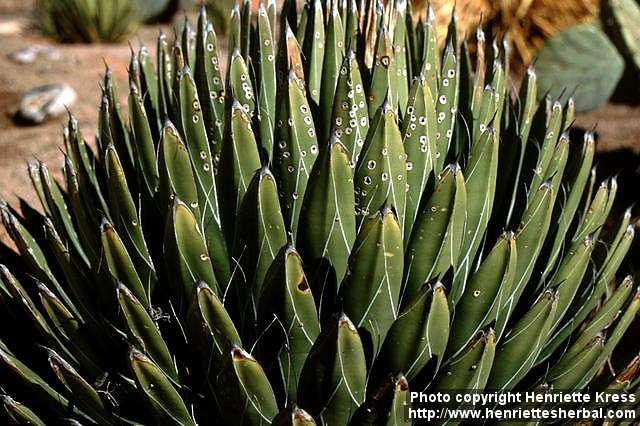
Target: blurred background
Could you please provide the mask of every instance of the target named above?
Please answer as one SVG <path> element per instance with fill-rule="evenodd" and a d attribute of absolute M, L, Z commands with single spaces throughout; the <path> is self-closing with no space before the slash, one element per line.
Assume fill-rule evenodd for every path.
<path fill-rule="evenodd" d="M 127 68 L 130 52 L 129 42 L 137 50 L 140 44 L 145 44 L 153 56 L 159 29 L 168 33 L 181 30 L 184 16 L 195 17 L 199 2 L 187 0 L 0 0 L 0 198 L 14 203 L 19 196 L 36 205 L 26 169 L 27 161 L 41 160 L 48 163 L 51 170 L 57 170 L 61 164 L 62 124 L 66 119 L 65 104 L 74 113 L 91 144 L 96 127 L 100 77 L 108 64 L 120 88 L 120 96 L 126 95 Z M 565 102 L 572 95 L 577 105 L 576 133 L 596 128 L 599 172 L 601 176 L 618 174 L 625 184 L 620 185 L 620 209 L 624 209 L 638 197 L 637 183 L 640 175 L 640 8 L 636 0 L 432 0 L 429 15 L 427 0 L 410 0 L 414 10 L 421 19 L 435 19 L 442 41 L 455 6 L 461 38 L 466 38 L 472 55 L 479 24 L 488 42 L 495 38 L 508 40 L 512 57 L 511 82 L 513 92 L 517 93 L 519 82 L 529 66 L 534 64 L 542 88 L 553 98 L 561 97 Z M 204 3 L 215 19 L 222 59 L 227 57 L 225 36 L 226 20 L 236 0 L 209 0 Z"/>

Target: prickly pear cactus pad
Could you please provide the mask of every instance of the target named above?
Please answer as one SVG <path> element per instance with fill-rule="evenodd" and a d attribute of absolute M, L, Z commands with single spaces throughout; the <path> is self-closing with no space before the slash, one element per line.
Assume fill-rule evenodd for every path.
<path fill-rule="evenodd" d="M 624 70 L 624 61 L 622 57 L 608 38 L 596 24 L 582 24 L 570 28 L 549 39 L 539 53 L 535 62 L 539 77 L 540 89 L 545 93 L 549 92 L 552 96 L 560 97 L 565 103 L 569 96 L 573 96 L 579 111 L 586 111 L 595 109 L 609 99 L 613 93 Z"/>
<path fill-rule="evenodd" d="M 640 70 L 640 30 L 636 24 L 640 18 L 640 4 L 633 0 L 604 0 L 602 6 L 602 20 L 605 28 L 612 39 L 616 46 L 630 63 L 635 71 Z"/>
<path fill-rule="evenodd" d="M 230 11 L 228 69 L 221 69 L 221 42 L 205 11 L 172 40 L 161 33 L 153 56 L 144 45 L 131 55 L 127 101 L 123 104 L 108 68 L 101 84 L 96 145 L 88 144 L 72 115 L 64 131 L 64 160 L 61 180 L 43 163 L 29 164 L 28 171 L 41 206 L 0 204 L 1 218 L 11 243 L 2 250 L 0 278 L 0 391 L 7 418 L 20 424 L 138 424 L 323 425 L 404 424 L 410 390 L 607 389 L 626 380 L 628 392 L 638 391 L 629 369 L 603 369 L 640 307 L 633 281 L 619 269 L 635 235 L 630 210 L 622 217 L 610 217 L 618 183 L 615 178 L 595 176 L 593 134 L 570 138 L 576 104 L 547 97 L 540 101 L 536 70 L 530 68 L 519 94 L 510 92 L 508 49 L 479 30 L 474 61 L 452 22 L 442 50 L 431 19 L 416 23 L 407 1 L 309 1 L 299 10 L 295 0 L 287 0 L 278 12 L 274 1 L 262 1 L 255 13 L 247 1 Z M 605 235 L 604 222 L 616 229 Z"/>

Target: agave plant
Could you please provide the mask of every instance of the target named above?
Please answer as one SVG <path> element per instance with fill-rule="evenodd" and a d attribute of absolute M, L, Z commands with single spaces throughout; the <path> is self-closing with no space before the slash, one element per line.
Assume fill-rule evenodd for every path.
<path fill-rule="evenodd" d="M 209 19 L 215 27 L 218 34 L 227 34 L 229 23 L 229 11 L 237 2 L 233 0 L 210 0 L 206 2 Z"/>
<path fill-rule="evenodd" d="M 119 42 L 125 40 L 131 33 L 138 22 L 138 8 L 135 1 L 123 0 L 37 0 L 35 7 L 40 27 L 44 33 L 62 42 L 81 43 L 112 42 Z"/>
<path fill-rule="evenodd" d="M 232 11 L 227 72 L 222 71 L 216 32 L 202 9 L 193 38 L 189 24 L 173 43 L 160 34 L 155 61 L 144 46 L 131 56 L 127 121 L 110 72 L 105 73 L 95 149 L 87 145 L 73 116 L 66 127 L 63 181 L 56 181 L 45 164 L 33 164 L 28 169 L 43 209 L 2 207 L 2 219 L 17 251 L 0 266 L 2 325 L 0 345 L 1 390 L 9 417 L 21 423 L 45 424 L 71 418 L 73 424 L 193 424 L 220 420 L 227 424 L 404 424 L 409 390 L 471 390 L 628 388 L 637 371 L 637 359 L 616 377 L 600 372 L 640 307 L 631 277 L 616 282 L 617 272 L 634 236 L 630 212 L 617 222 L 618 232 L 600 235 L 616 197 L 616 179 L 597 180 L 593 170 L 594 138 L 589 133 L 579 142 L 568 137 L 575 107 L 550 100 L 538 106 L 535 71 L 529 72 L 519 97 L 509 93 L 508 52 L 498 41 L 486 46 L 481 31 L 474 64 L 452 21 L 444 52 L 439 51 L 432 20 L 415 24 L 407 2 L 313 2 L 298 13 L 295 1 L 287 1 L 279 16 L 272 0 L 251 17 L 248 2 Z M 595 250 L 603 239 L 608 250 Z"/>

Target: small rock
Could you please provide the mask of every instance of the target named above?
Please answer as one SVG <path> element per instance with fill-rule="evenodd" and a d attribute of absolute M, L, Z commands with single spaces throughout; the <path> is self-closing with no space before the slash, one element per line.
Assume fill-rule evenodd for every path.
<path fill-rule="evenodd" d="M 8 58 L 13 61 L 22 64 L 30 64 L 36 61 L 39 57 L 43 57 L 49 60 L 58 60 L 60 56 L 58 51 L 51 46 L 47 46 L 35 44 L 15 51 L 8 54 Z"/>
<path fill-rule="evenodd" d="M 7 21 L 0 21 L 0 35 L 13 35 L 20 34 L 23 30 L 25 26 L 24 23 L 16 20 L 11 20 Z"/>
<path fill-rule="evenodd" d="M 39 124 L 50 118 L 63 114 L 67 107 L 71 106 L 75 101 L 77 97 L 76 92 L 69 86 L 65 84 L 49 84 L 51 85 L 40 86 L 30 90 L 21 98 L 19 109 L 16 115 L 17 121 L 21 121 L 27 124 Z"/>

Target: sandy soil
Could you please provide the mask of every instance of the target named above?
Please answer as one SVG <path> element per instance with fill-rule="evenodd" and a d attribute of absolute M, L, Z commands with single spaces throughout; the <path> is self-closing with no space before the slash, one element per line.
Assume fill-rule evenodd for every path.
<path fill-rule="evenodd" d="M 57 61 L 39 57 L 35 63 L 27 65 L 16 63 L 6 58 L 8 54 L 31 44 L 52 44 L 50 40 L 40 35 L 24 13 L 1 14 L 0 27 L 20 27 L 19 31 L 11 34 L 2 34 L 0 46 L 0 198 L 12 200 L 17 196 L 24 197 L 29 201 L 34 200 L 25 168 L 26 162 L 36 159 L 47 162 L 53 170 L 58 169 L 62 160 L 60 150 L 62 125 L 66 117 L 52 120 L 39 126 L 18 126 L 13 123 L 12 116 L 22 93 L 35 86 L 53 83 L 67 83 L 78 93 L 78 99 L 71 109 L 88 139 L 92 140 L 96 124 L 100 90 L 99 84 L 106 62 L 111 67 L 122 94 L 127 80 L 126 68 L 129 56 L 129 48 L 125 45 L 54 45 L 59 54 Z M 151 27 L 143 27 L 138 31 L 139 38 L 149 45 L 153 44 L 158 29 Z"/>

